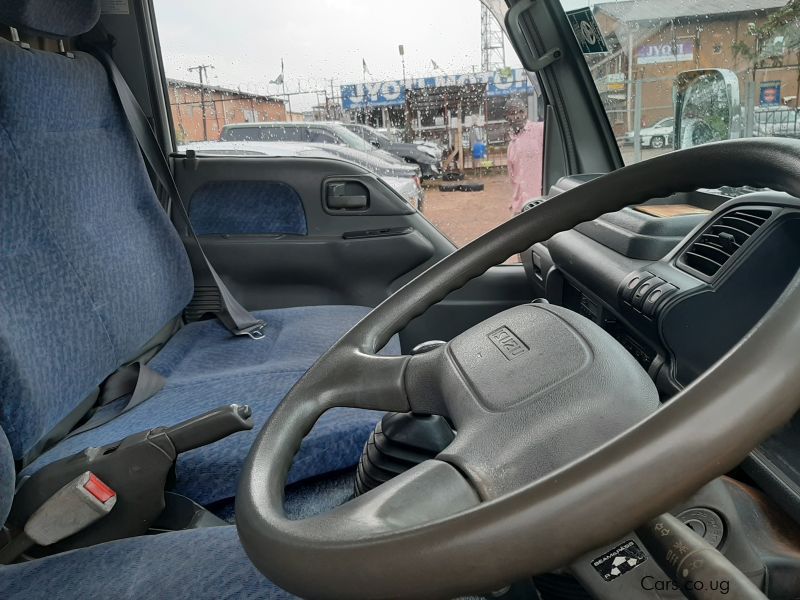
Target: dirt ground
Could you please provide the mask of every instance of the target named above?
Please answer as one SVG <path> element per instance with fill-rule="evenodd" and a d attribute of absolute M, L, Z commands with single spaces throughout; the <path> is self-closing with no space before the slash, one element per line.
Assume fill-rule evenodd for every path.
<path fill-rule="evenodd" d="M 512 188 L 506 172 L 482 176 L 467 176 L 464 182 L 480 182 L 486 186 L 483 192 L 440 192 L 436 183 L 426 189 L 424 212 L 425 216 L 459 247 L 464 245 L 509 219 L 511 215 L 510 206 Z"/>

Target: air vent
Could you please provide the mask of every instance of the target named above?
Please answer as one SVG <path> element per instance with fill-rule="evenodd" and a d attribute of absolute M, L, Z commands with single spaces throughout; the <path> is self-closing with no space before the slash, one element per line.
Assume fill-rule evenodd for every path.
<path fill-rule="evenodd" d="M 768 209 L 755 209 L 739 209 L 728 212 L 716 219 L 690 246 L 681 257 L 680 262 L 684 265 L 708 277 L 713 277 L 731 257 L 735 252 L 739 250 L 772 215 L 772 211 Z"/>

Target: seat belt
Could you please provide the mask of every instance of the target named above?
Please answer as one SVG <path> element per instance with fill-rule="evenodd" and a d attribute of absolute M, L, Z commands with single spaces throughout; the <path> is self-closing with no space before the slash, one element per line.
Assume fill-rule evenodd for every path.
<path fill-rule="evenodd" d="M 166 382 L 165 378 L 142 362 L 134 362 L 120 368 L 111 375 L 101 384 L 99 397 L 95 407 L 99 409 L 107 406 L 124 397 L 129 396 L 128 400 L 117 410 L 110 408 L 92 413 L 88 420 L 71 431 L 64 439 L 69 438 L 101 426 L 134 408 L 160 391 L 164 386 Z"/>
<path fill-rule="evenodd" d="M 17 467 L 21 470 L 31 463 L 39 456 L 61 441 L 105 424 L 149 399 L 161 390 L 166 383 L 166 379 L 140 360 L 123 366 L 110 375 L 69 414 L 24 455 Z M 128 400 L 116 407 L 98 411 L 125 396 L 129 396 Z"/>
<path fill-rule="evenodd" d="M 214 313 L 230 332 L 238 336 L 246 335 L 254 339 L 262 339 L 264 335 L 263 330 L 266 324 L 263 320 L 257 319 L 235 299 L 214 268 L 207 256 L 192 226 L 186 206 L 183 201 L 167 161 L 155 134 L 145 114 L 112 58 L 106 51 L 96 46 L 91 46 L 91 52 L 105 67 L 118 96 L 127 119 L 144 156 L 162 187 L 178 206 L 187 228 L 197 247 L 206 268 L 219 294 L 220 308 Z"/>

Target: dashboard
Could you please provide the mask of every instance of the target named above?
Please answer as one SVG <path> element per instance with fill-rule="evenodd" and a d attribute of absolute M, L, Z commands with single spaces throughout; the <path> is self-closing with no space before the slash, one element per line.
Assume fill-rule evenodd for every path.
<path fill-rule="evenodd" d="M 600 325 L 626 348 L 653 378 L 664 403 L 689 384 L 739 342 L 780 296 L 800 268 L 800 199 L 772 191 L 758 191 L 728 200 L 716 194 L 681 194 L 603 216 L 533 246 L 521 257 L 535 296 L 572 309 Z M 800 523 L 800 416 L 795 420 L 755 450 L 743 466 L 750 477 Z M 579 181 L 561 180 L 550 195 L 583 183 Z"/>

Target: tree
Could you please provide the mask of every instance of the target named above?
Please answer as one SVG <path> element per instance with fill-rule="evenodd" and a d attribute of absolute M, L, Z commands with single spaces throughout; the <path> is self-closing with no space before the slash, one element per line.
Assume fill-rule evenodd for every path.
<path fill-rule="evenodd" d="M 780 67 L 784 65 L 784 59 L 786 55 L 794 54 L 794 66 L 798 72 L 795 99 L 795 106 L 800 108 L 800 0 L 790 0 L 785 6 L 770 14 L 761 26 L 752 24 L 749 34 L 756 39 L 753 45 L 744 40 L 737 41 L 732 47 L 735 58 L 743 58 L 750 63 L 754 79 L 756 70 L 768 67 Z"/>

